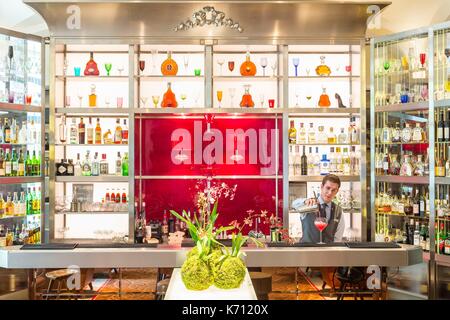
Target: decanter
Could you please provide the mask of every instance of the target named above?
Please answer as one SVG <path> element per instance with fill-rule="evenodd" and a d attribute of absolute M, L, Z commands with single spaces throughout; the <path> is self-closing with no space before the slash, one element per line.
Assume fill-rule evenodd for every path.
<path fill-rule="evenodd" d="M 95 107 L 97 104 L 97 97 L 95 92 L 95 88 L 96 88 L 95 84 L 91 84 L 91 94 L 89 96 L 89 107 Z"/>
<path fill-rule="evenodd" d="M 167 55 L 167 59 L 163 61 L 163 62 L 161 65 L 161 73 L 166 76 L 174 76 L 176 75 L 178 71 L 178 67 L 177 63 L 173 60 L 171 56 L 171 52 L 168 52 Z"/>
<path fill-rule="evenodd" d="M 320 97 L 319 99 L 318 106 L 321 107 L 330 107 L 331 105 L 331 103 L 329 97 L 326 92 L 326 88 L 324 87 L 322 88 L 323 92 Z"/>
<path fill-rule="evenodd" d="M 389 170 L 389 174 L 392 175 L 399 175 L 400 173 L 400 164 L 397 159 L 397 155 L 393 154 L 391 156 L 391 160 Z"/>
<path fill-rule="evenodd" d="M 161 107 L 165 108 L 166 107 L 171 107 L 176 108 L 178 104 L 177 103 L 175 95 L 172 91 L 171 88 L 171 84 L 172 83 L 168 82 L 168 88 L 166 92 L 164 93 L 162 102 L 161 103 Z"/>
<path fill-rule="evenodd" d="M 400 171 L 400 176 L 412 176 L 413 174 L 413 168 L 410 162 L 410 158 L 409 155 L 404 155 L 404 160 L 401 166 Z"/>
<path fill-rule="evenodd" d="M 423 130 L 421 126 L 420 127 L 420 123 L 416 123 L 416 127 L 413 129 L 412 140 L 414 142 L 421 142 L 423 137 Z"/>
<path fill-rule="evenodd" d="M 254 102 L 253 102 L 251 94 L 249 93 L 250 85 L 248 84 L 246 85 L 244 85 L 245 91 L 244 95 L 242 97 L 242 101 L 241 99 L 240 106 L 243 107 L 254 107 Z"/>
<path fill-rule="evenodd" d="M 256 72 L 256 66 L 250 59 L 250 54 L 247 50 L 246 57 L 246 61 L 241 64 L 240 69 L 240 74 L 243 76 L 255 76 Z"/>
<path fill-rule="evenodd" d="M 320 65 L 316 67 L 316 74 L 319 76 L 330 76 L 331 72 L 331 69 L 326 65 L 325 64 L 325 56 L 322 56 L 320 57 L 321 63 Z"/>
<path fill-rule="evenodd" d="M 405 128 L 403 128 L 401 138 L 402 136 L 402 142 L 407 143 L 411 141 L 412 133 L 408 123 L 406 123 L 405 126 Z"/>
<path fill-rule="evenodd" d="M 418 155 L 418 159 L 416 163 L 415 162 L 414 175 L 417 176 L 424 176 L 424 164 L 422 160 L 422 155 Z"/>
<path fill-rule="evenodd" d="M 90 59 L 87 63 L 84 71 L 84 75 L 87 76 L 99 76 L 99 72 L 97 64 L 94 60 L 93 57 L 93 52 L 90 52 Z"/>
<path fill-rule="evenodd" d="M 401 131 L 399 126 L 399 122 L 396 122 L 396 126 L 392 129 L 392 142 L 396 143 L 397 142 L 401 142 Z"/>

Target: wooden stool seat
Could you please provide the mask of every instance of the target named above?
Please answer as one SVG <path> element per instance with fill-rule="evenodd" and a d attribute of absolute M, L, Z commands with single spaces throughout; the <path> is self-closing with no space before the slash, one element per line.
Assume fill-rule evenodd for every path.
<path fill-rule="evenodd" d="M 249 272 L 250 277 L 256 294 L 258 298 L 258 300 L 268 300 L 268 295 L 272 290 L 272 275 L 267 273 L 261 272 Z"/>
<path fill-rule="evenodd" d="M 75 274 L 79 273 L 79 271 L 74 269 L 60 269 L 52 271 L 46 273 L 45 276 L 49 279 L 49 283 L 47 291 L 47 300 L 49 297 L 53 282 L 57 282 L 57 291 L 56 300 L 57 298 L 58 300 L 61 295 L 61 289 L 63 282 L 64 281 L 71 276 Z"/>

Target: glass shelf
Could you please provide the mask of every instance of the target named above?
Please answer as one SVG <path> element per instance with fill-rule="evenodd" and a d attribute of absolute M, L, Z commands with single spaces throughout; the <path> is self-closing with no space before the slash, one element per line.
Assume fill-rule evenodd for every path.
<path fill-rule="evenodd" d="M 129 108 L 109 108 L 87 107 L 82 107 L 78 108 L 72 107 L 69 108 L 59 107 L 54 109 L 57 114 L 74 115 L 81 115 L 90 114 L 97 115 L 95 114 L 111 115 L 120 114 L 124 115 L 129 114 L 130 110 Z"/>
<path fill-rule="evenodd" d="M 130 212 L 126 211 L 86 211 L 76 212 L 72 212 L 66 211 L 68 212 L 55 212 L 56 215 L 97 215 L 116 214 L 127 214 Z"/>
<path fill-rule="evenodd" d="M 106 176 L 56 176 L 55 178 L 56 182 L 64 182 L 68 183 L 77 182 L 102 182 L 106 183 L 111 182 L 119 182 L 128 183 L 129 181 L 129 177 L 127 176 L 119 176 L 110 175 Z"/>
<path fill-rule="evenodd" d="M 42 111 L 42 107 L 40 106 L 27 105 L 21 104 L 17 104 L 2 102 L 0 102 L 0 111 L 7 111 L 17 113 L 30 112 L 34 112 L 39 113 Z"/>
<path fill-rule="evenodd" d="M 325 176 L 296 176 L 292 177 L 289 177 L 289 182 L 322 182 L 322 181 Z M 338 175 L 339 179 L 343 182 L 359 182 L 360 180 L 360 176 L 352 176 Z"/>
<path fill-rule="evenodd" d="M 427 101 L 420 101 L 422 102 L 418 102 L 399 104 L 395 104 L 375 107 L 375 112 L 404 112 L 413 111 L 428 110 L 429 106 L 429 102 Z"/>
<path fill-rule="evenodd" d="M 429 177 L 427 176 L 388 176 L 376 175 L 375 178 L 376 182 L 396 183 L 413 184 L 429 184 Z"/>
<path fill-rule="evenodd" d="M 17 184 L 36 183 L 43 182 L 43 177 L 41 176 L 20 176 L 16 177 L 0 177 L 0 184 Z"/>
<path fill-rule="evenodd" d="M 67 76 L 62 75 L 58 75 L 54 77 L 59 80 L 73 80 L 86 81 L 107 80 L 128 80 L 130 76 L 126 75 L 113 75 L 107 76 L 103 75 L 97 76 L 75 76 L 65 75 Z"/>
<path fill-rule="evenodd" d="M 130 145 L 126 144 L 55 144 L 55 146 L 62 147 L 127 147 Z"/>

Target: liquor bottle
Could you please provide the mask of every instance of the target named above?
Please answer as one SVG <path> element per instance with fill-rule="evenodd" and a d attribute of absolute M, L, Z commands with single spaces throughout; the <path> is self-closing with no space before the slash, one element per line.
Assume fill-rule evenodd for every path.
<path fill-rule="evenodd" d="M 412 214 L 415 216 L 419 216 L 420 212 L 420 203 L 419 190 L 416 188 L 413 199 L 412 200 Z"/>
<path fill-rule="evenodd" d="M 410 162 L 410 156 L 408 155 L 404 155 L 404 161 L 401 166 L 400 171 L 400 176 L 413 176 L 413 168 Z"/>
<path fill-rule="evenodd" d="M 97 118 L 97 122 L 95 130 L 95 144 L 101 144 L 102 140 L 102 132 L 100 124 L 100 120 L 101 119 Z"/>
<path fill-rule="evenodd" d="M 66 117 L 62 115 L 61 122 L 59 125 L 59 139 L 62 144 L 66 143 L 67 139 L 67 134 L 66 121 Z"/>
<path fill-rule="evenodd" d="M 412 137 L 412 133 L 411 129 L 409 125 L 409 123 L 405 123 L 405 128 L 403 128 L 402 133 L 402 142 L 407 143 L 409 143 L 410 142 Z"/>
<path fill-rule="evenodd" d="M 115 196 L 115 203 L 120 203 L 121 199 L 120 193 L 118 188 Z"/>
<path fill-rule="evenodd" d="M 314 155 L 312 151 L 312 147 L 309 147 L 309 152 L 307 160 L 308 162 L 308 175 L 313 176 L 314 174 Z"/>
<path fill-rule="evenodd" d="M 103 135 L 103 143 L 106 144 L 111 144 L 113 143 L 111 130 L 109 128 Z"/>
<path fill-rule="evenodd" d="M 0 218 L 3 218 L 5 215 L 5 202 L 3 197 L 3 193 L 0 193 Z"/>
<path fill-rule="evenodd" d="M 12 164 L 9 152 L 9 149 L 6 149 L 5 164 L 5 176 L 12 176 Z"/>
<path fill-rule="evenodd" d="M 0 176 L 3 177 L 6 175 L 5 170 L 5 164 L 4 153 L 3 149 L 0 149 Z"/>
<path fill-rule="evenodd" d="M 28 139 L 30 143 L 39 143 L 38 140 L 39 135 L 37 133 L 36 122 L 34 117 L 31 117 L 29 139 Z"/>
<path fill-rule="evenodd" d="M 5 206 L 5 216 L 13 216 L 14 214 L 14 208 L 13 204 L 11 200 L 11 196 L 9 192 L 8 192 L 7 196 L 7 200 Z"/>
<path fill-rule="evenodd" d="M 393 154 L 391 156 L 391 161 L 389 170 L 389 174 L 392 175 L 400 175 L 400 170 L 401 166 L 398 160 L 397 159 L 397 155 Z"/>
<path fill-rule="evenodd" d="M 314 175 L 318 176 L 319 174 L 320 176 L 320 164 L 321 160 L 319 152 L 319 148 L 317 146 L 315 151 L 314 158 Z"/>
<path fill-rule="evenodd" d="M 17 175 L 20 176 L 24 176 L 25 174 L 25 163 L 23 155 L 23 151 L 21 148 L 20 150 L 18 162 L 18 166 Z"/>
<path fill-rule="evenodd" d="M 19 201 L 21 209 L 20 210 L 20 215 L 25 216 L 27 214 L 26 209 L 27 209 L 26 205 L 26 201 L 25 192 L 23 191 L 21 191 L 20 199 Z"/>
<path fill-rule="evenodd" d="M 360 138 L 360 130 L 356 125 L 356 119 L 355 117 L 351 117 L 350 121 L 349 134 L 349 142 L 352 144 L 359 144 Z"/>
<path fill-rule="evenodd" d="M 328 141 L 328 137 L 326 133 L 324 131 L 324 126 L 319 126 L 319 131 L 317 137 L 318 143 L 326 144 Z"/>
<path fill-rule="evenodd" d="M 111 189 L 110 201 L 111 203 L 115 203 L 115 192 L 114 190 L 116 189 L 112 188 L 114 189 Z"/>
<path fill-rule="evenodd" d="M 289 136 L 289 143 L 292 144 L 296 144 L 297 129 L 296 131 L 294 124 L 294 120 L 291 120 L 290 123 L 290 127 L 288 132 Z"/>
<path fill-rule="evenodd" d="M 162 228 L 162 232 L 163 236 L 168 236 L 169 230 L 168 222 L 167 217 L 167 212 L 165 209 L 163 216 Z"/>
<path fill-rule="evenodd" d="M 401 131 L 399 126 L 399 122 L 396 122 L 396 124 L 394 128 L 392 129 L 392 133 L 391 138 L 392 142 L 397 143 L 397 142 L 401 142 Z"/>
<path fill-rule="evenodd" d="M 120 152 L 117 153 L 116 164 L 115 173 L 117 176 L 121 176 L 122 174 L 122 161 L 121 157 Z"/>
<path fill-rule="evenodd" d="M 351 163 L 350 158 L 348 154 L 348 148 L 344 148 L 344 153 L 342 157 L 343 169 L 343 174 L 346 175 L 350 175 L 351 173 Z"/>
<path fill-rule="evenodd" d="M 292 177 L 295 175 L 295 169 L 294 171 L 295 161 L 295 156 L 293 150 L 293 146 L 291 145 L 289 145 L 289 176 Z"/>
<path fill-rule="evenodd" d="M 315 70 L 317 75 L 320 76 L 330 76 L 331 72 L 331 70 L 325 63 L 325 56 L 320 56 L 321 64 L 317 66 Z"/>
<path fill-rule="evenodd" d="M 22 126 L 20 128 L 18 136 L 18 143 L 21 144 L 26 144 L 27 142 L 27 134 L 26 125 L 26 121 L 22 121 Z"/>
<path fill-rule="evenodd" d="M 427 150 L 424 162 L 424 175 L 427 176 L 429 175 L 429 150 L 427 147 Z"/>
<path fill-rule="evenodd" d="M 127 196 L 125 190 L 126 189 L 122 189 L 122 193 L 121 202 L 123 203 L 127 203 Z M 142 210 L 144 215 L 143 216 L 145 219 L 145 210 L 146 209 Z M 145 202 L 143 202 L 143 207 L 145 207 Z"/>
<path fill-rule="evenodd" d="M 330 165 L 329 172 L 332 174 L 337 174 L 338 172 L 337 155 L 334 151 L 334 147 L 330 147 L 330 152 L 328 156 L 328 157 L 330 161 Z"/>
<path fill-rule="evenodd" d="M 74 176 L 74 167 L 73 160 L 71 159 L 68 160 L 67 171 L 67 176 Z"/>
<path fill-rule="evenodd" d="M 82 168 L 80 158 L 80 153 L 77 153 L 77 160 L 74 166 L 74 176 L 80 176 L 84 175 L 82 173 Z"/>
<path fill-rule="evenodd" d="M 16 132 L 17 134 L 16 127 L 16 123 L 15 119 L 13 119 L 11 120 L 10 133 L 10 143 L 14 144 L 17 143 L 17 137 Z"/>
<path fill-rule="evenodd" d="M 318 104 L 319 107 L 330 107 L 331 105 L 331 103 L 328 94 L 326 93 L 326 89 L 324 86 L 322 89 L 322 94 L 320 96 Z"/>
<path fill-rule="evenodd" d="M 382 162 L 382 172 L 384 175 L 388 175 L 389 174 L 390 162 L 390 158 L 388 153 L 387 150 L 384 154 Z"/>
<path fill-rule="evenodd" d="M 316 142 L 316 133 L 314 129 L 314 124 L 312 123 L 310 123 L 310 127 L 308 131 L 308 143 L 312 144 Z"/>
<path fill-rule="evenodd" d="M 417 221 L 416 220 L 415 227 L 413 238 L 413 245 L 418 246 L 420 245 L 420 235 L 419 222 Z"/>
<path fill-rule="evenodd" d="M 295 146 L 294 164 L 294 175 L 297 176 L 301 175 L 301 158 L 299 146 Z"/>
<path fill-rule="evenodd" d="M 168 224 L 169 234 L 175 232 L 175 220 L 173 215 L 170 215 L 169 217 Z"/>
<path fill-rule="evenodd" d="M 89 96 L 88 97 L 89 103 L 89 107 L 96 107 L 97 105 L 97 96 L 95 92 L 96 87 L 95 84 L 91 84 L 90 89 L 91 87 L 91 92 Z"/>
<path fill-rule="evenodd" d="M 128 156 L 128 152 L 125 152 L 124 156 L 122 160 L 122 176 L 128 176 L 128 169 L 129 165 Z"/>
<path fill-rule="evenodd" d="M 38 212 L 38 207 L 39 209 L 38 203 L 38 199 L 35 186 L 34 188 L 33 186 L 32 201 L 32 214 L 37 214 Z"/>
<path fill-rule="evenodd" d="M 176 75 L 178 71 L 178 67 L 177 63 L 173 60 L 171 56 L 171 51 L 167 52 L 167 57 L 163 62 L 161 65 L 161 71 L 162 75 L 169 76 L 174 76 Z"/>
<path fill-rule="evenodd" d="M 14 210 L 13 215 L 16 216 L 20 216 L 20 208 L 18 196 L 17 192 L 14 192 L 13 195 L 13 201 L 12 199 Z"/>
<path fill-rule="evenodd" d="M 300 126 L 298 134 L 299 138 L 299 143 L 302 144 L 306 143 L 307 141 L 306 127 L 305 129 L 303 123 L 300 123 Z"/>
<path fill-rule="evenodd" d="M 442 157 L 443 159 L 443 156 L 437 155 L 436 157 L 435 174 L 436 177 L 445 177 L 445 167 Z"/>
<path fill-rule="evenodd" d="M 36 151 L 34 150 L 33 149 L 32 167 L 32 171 L 34 176 L 39 176 L 40 174 L 40 155 L 36 156 Z"/>
<path fill-rule="evenodd" d="M 305 146 L 303 146 L 303 153 L 301 157 L 301 175 L 307 175 L 308 169 L 307 157 L 305 153 Z"/>
<path fill-rule="evenodd" d="M 254 103 L 252 99 L 252 97 L 249 91 L 250 89 L 250 85 L 244 85 L 244 93 L 241 100 L 240 105 L 240 107 L 245 107 L 250 108 L 254 107 Z"/>
<path fill-rule="evenodd" d="M 94 129 L 92 125 L 92 119 L 93 118 L 89 117 L 89 121 L 87 125 L 86 126 L 86 132 L 87 140 L 87 144 L 93 144 L 94 140 Z"/>
<path fill-rule="evenodd" d="M 320 175 L 327 175 L 329 174 L 330 160 L 327 159 L 327 155 L 325 154 L 323 154 L 320 163 Z"/>
<path fill-rule="evenodd" d="M 7 118 L 5 119 L 4 134 L 4 142 L 7 143 L 11 143 L 11 131 L 9 123 Z"/>
<path fill-rule="evenodd" d="M 383 162 L 382 153 L 380 153 L 378 148 L 376 148 L 375 155 L 375 169 L 376 175 L 382 175 L 383 173 Z"/>
<path fill-rule="evenodd" d="M 29 150 L 27 150 L 27 154 L 25 163 L 26 169 L 26 175 L 28 176 L 32 176 L 33 174 L 33 169 L 32 160 L 30 155 Z"/>
<path fill-rule="evenodd" d="M 98 152 L 95 152 L 93 161 L 92 162 L 92 176 L 99 176 L 100 172 L 100 164 L 98 158 Z"/>
<path fill-rule="evenodd" d="M 444 230 L 444 222 L 441 222 L 439 231 L 438 236 L 436 243 L 438 244 L 437 253 L 442 254 L 444 254 L 444 250 L 445 244 L 446 234 Z"/>
<path fill-rule="evenodd" d="M 31 215 L 33 214 L 32 207 L 32 197 L 31 188 L 29 188 L 27 189 L 26 202 L 26 213 L 27 215 Z"/>
<path fill-rule="evenodd" d="M 383 143 L 390 143 L 392 138 L 391 137 L 391 129 L 389 128 L 387 123 L 386 122 L 382 130 L 381 141 Z"/>
<path fill-rule="evenodd" d="M 341 152 L 341 147 L 337 147 L 336 150 L 335 159 L 336 157 L 336 166 L 337 170 L 336 173 L 339 174 L 343 174 L 344 172 L 344 156 Z"/>
<path fill-rule="evenodd" d="M 415 162 L 414 175 L 417 176 L 424 176 L 424 164 L 422 160 L 422 155 L 417 155 L 418 159 L 416 163 Z"/>
<path fill-rule="evenodd" d="M 92 165 L 89 157 L 90 153 L 89 149 L 86 153 L 86 156 L 84 161 L 82 165 L 82 175 L 85 176 L 91 176 L 92 174 Z"/>
<path fill-rule="evenodd" d="M 413 130 L 412 137 L 412 141 L 415 142 L 422 142 L 423 136 L 423 130 L 421 126 L 420 127 L 420 123 L 416 123 L 416 125 L 414 129 Z"/>
<path fill-rule="evenodd" d="M 343 128 L 340 129 L 340 134 L 338 136 L 338 143 L 340 144 L 344 144 L 348 143 L 347 139 L 347 135 L 345 133 L 345 129 Z"/>
<path fill-rule="evenodd" d="M 85 144 L 85 125 L 83 121 L 83 120 L 82 116 L 80 119 L 80 123 L 78 125 L 78 143 L 81 144 Z"/>
<path fill-rule="evenodd" d="M 330 144 L 335 144 L 336 142 L 336 134 L 335 136 L 333 127 L 330 127 L 330 131 L 327 138 L 327 142 Z"/>
<path fill-rule="evenodd" d="M 72 122 L 70 128 L 70 144 L 78 144 L 78 128 L 76 123 L 76 119 L 74 118 L 72 118 Z"/>
<path fill-rule="evenodd" d="M 448 231 L 447 234 L 447 238 L 445 239 L 444 246 L 444 254 L 446 255 L 450 255 L 450 231 Z"/>
<path fill-rule="evenodd" d="M 128 132 L 127 119 L 124 119 L 122 129 L 122 144 L 128 144 Z"/>
<path fill-rule="evenodd" d="M 90 59 L 87 63 L 84 71 L 84 75 L 87 76 L 99 76 L 99 71 L 96 63 L 93 58 L 93 52 L 90 52 Z"/>
<path fill-rule="evenodd" d="M 0 144 L 5 143 L 4 138 L 4 132 L 3 121 L 0 117 Z"/>
<path fill-rule="evenodd" d="M 440 142 L 444 142 L 444 113 L 442 113 L 442 117 L 440 113 L 439 114 L 439 119 L 437 127 L 437 141 Z"/>
<path fill-rule="evenodd" d="M 100 175 L 108 175 L 109 173 L 109 166 L 108 162 L 106 158 L 106 154 L 102 154 L 102 160 L 100 162 Z"/>
<path fill-rule="evenodd" d="M 447 114 L 447 119 L 444 123 L 444 139 L 446 142 L 450 142 L 450 115 L 448 112 Z"/>
<path fill-rule="evenodd" d="M 109 188 L 106 189 L 105 200 L 108 204 L 111 200 L 109 189 Z M 136 202 L 135 207 L 137 207 L 137 203 Z"/>
<path fill-rule="evenodd" d="M 169 81 L 167 87 L 167 91 L 164 93 L 162 102 L 161 103 L 161 107 L 165 108 L 166 107 L 171 107 L 176 108 L 178 104 L 176 100 L 175 94 L 172 92 L 171 88 L 171 84 Z"/>
<path fill-rule="evenodd" d="M 413 204 L 410 193 L 407 193 L 409 194 L 405 197 L 404 204 L 404 211 L 406 215 L 412 215 L 413 213 Z"/>
<path fill-rule="evenodd" d="M 359 175 L 359 158 L 356 153 L 356 148 L 357 147 L 353 146 L 351 148 L 350 158 L 351 164 L 351 175 Z"/>
<path fill-rule="evenodd" d="M 12 149 L 11 164 L 11 176 L 17 176 L 18 172 L 18 159 L 16 154 L 16 150 Z"/>
<path fill-rule="evenodd" d="M 247 51 L 246 56 L 246 60 L 241 64 L 240 69 L 240 74 L 243 76 L 255 76 L 256 72 L 256 65 L 251 61 L 250 56 L 250 52 Z"/>
<path fill-rule="evenodd" d="M 447 159 L 445 163 L 445 167 L 446 177 L 450 177 L 450 146 L 448 146 Z"/>
<path fill-rule="evenodd" d="M 120 119 L 117 119 L 116 122 L 116 127 L 114 137 L 114 143 L 117 144 L 121 144 L 122 142 L 122 129 L 120 125 Z"/>

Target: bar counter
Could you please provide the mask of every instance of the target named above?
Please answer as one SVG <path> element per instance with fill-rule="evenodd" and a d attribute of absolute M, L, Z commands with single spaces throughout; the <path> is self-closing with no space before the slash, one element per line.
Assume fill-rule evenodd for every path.
<path fill-rule="evenodd" d="M 186 257 L 186 253 L 192 248 L 170 248 L 159 246 L 155 248 L 77 248 L 70 250 L 20 250 L 20 245 L 0 248 L 0 268 L 20 268 L 24 269 L 47 268 L 65 268 L 71 266 L 77 266 L 81 268 L 133 268 L 156 267 L 181 267 Z M 332 266 L 365 266 L 374 265 L 386 267 L 409 266 L 423 262 L 421 247 L 401 244 L 399 248 L 371 248 L 325 247 L 277 247 L 257 248 L 249 247 L 241 249 L 246 253 L 245 259 L 247 267 L 302 267 L 313 266 L 317 267 Z"/>

